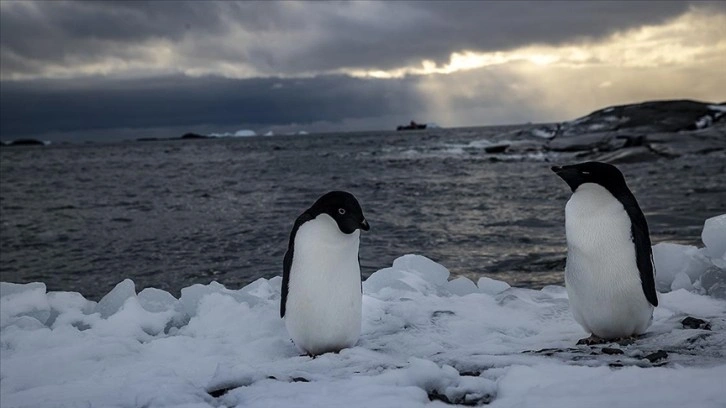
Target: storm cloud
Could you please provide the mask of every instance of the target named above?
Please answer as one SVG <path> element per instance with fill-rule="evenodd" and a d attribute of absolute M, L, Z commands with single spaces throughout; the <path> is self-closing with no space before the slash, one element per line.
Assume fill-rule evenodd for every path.
<path fill-rule="evenodd" d="M 717 1 L 419 1 L 327 2 L 75 1 L 1 1 L 0 11 L 0 136 L 4 139 L 29 135 L 66 134 L 118 129 L 216 130 L 229 131 L 236 128 L 279 129 L 300 126 L 313 131 L 390 129 L 407 120 L 435 121 L 445 126 L 460 126 L 564 120 L 610 104 L 658 98 L 688 98 L 717 101 L 726 98 L 726 86 L 720 78 L 726 59 L 726 3 Z"/>
<path fill-rule="evenodd" d="M 148 79 L 132 79 L 111 82 L 101 81 L 90 86 L 87 81 L 37 80 L 4 83 L 0 98 L 0 134 L 18 136 L 56 132 L 68 132 L 79 129 L 100 130 L 117 127 L 141 128 L 213 125 L 219 130 L 227 130 L 242 126 L 271 127 L 278 124 L 322 122 L 339 122 L 346 120 L 391 115 L 406 118 L 423 108 L 413 83 L 414 79 L 402 80 L 380 80 L 353 78 L 345 76 L 321 76 L 313 78 L 296 78 L 233 79 L 217 77 L 193 78 L 182 76 Z"/>
<path fill-rule="evenodd" d="M 428 1 L 420 2 L 179 2 L 162 1 L 140 2 L 119 1 L 84 2 L 53 1 L 49 2 L 3 2 L 0 18 L 0 33 L 3 77 L 44 74 L 49 65 L 71 66 L 117 61 L 133 66 L 133 61 L 149 61 L 168 51 L 174 55 L 170 65 L 156 66 L 151 61 L 144 67 L 165 72 L 225 64 L 241 65 L 249 70 L 240 70 L 240 76 L 313 74 L 341 69 L 388 69 L 427 61 L 446 62 L 452 52 L 506 50 L 530 44 L 560 44 L 599 38 L 620 30 L 658 23 L 683 13 L 693 5 L 725 8 L 723 3 L 681 2 L 668 1 L 586 2 L 563 1 L 483 2 Z"/>

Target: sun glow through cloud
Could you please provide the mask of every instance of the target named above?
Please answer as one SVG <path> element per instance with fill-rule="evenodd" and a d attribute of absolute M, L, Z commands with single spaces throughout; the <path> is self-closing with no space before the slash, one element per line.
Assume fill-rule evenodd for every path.
<path fill-rule="evenodd" d="M 558 46 L 535 45 L 507 51 L 485 52 L 478 52 L 466 50 L 452 53 L 447 64 L 439 65 L 432 61 L 422 61 L 421 65 L 416 67 L 403 67 L 386 71 L 378 70 L 341 70 L 357 77 L 390 78 L 399 78 L 409 75 L 449 74 L 503 64 L 528 62 L 540 67 L 557 66 L 580 67 L 609 65 L 615 67 L 632 67 L 653 68 L 657 67 L 714 63 L 726 67 L 726 14 L 710 14 L 697 10 L 692 11 L 662 25 L 641 27 L 637 29 L 616 33 L 604 40 L 592 43 L 585 42 Z"/>

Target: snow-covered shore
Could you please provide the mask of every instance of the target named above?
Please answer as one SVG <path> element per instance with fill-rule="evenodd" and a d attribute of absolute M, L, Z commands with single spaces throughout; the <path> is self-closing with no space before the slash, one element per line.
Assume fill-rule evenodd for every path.
<path fill-rule="evenodd" d="M 659 276 L 660 302 L 648 333 L 632 344 L 575 345 L 585 334 L 570 315 L 565 288 L 551 285 L 540 290 L 513 288 L 501 281 L 481 277 L 477 284 L 465 278 L 450 279 L 448 269 L 420 255 L 405 255 L 364 282 L 363 333 L 357 347 L 313 359 L 301 356 L 289 339 L 278 314 L 281 278 L 261 279 L 239 290 L 228 289 L 216 282 L 184 288 L 180 300 L 161 290 L 146 288 L 137 294 L 132 281 L 125 280 L 96 304 L 73 292 L 46 292 L 45 284 L 2 284 L 0 295 L 0 407 L 196 407 L 269 406 L 394 407 L 443 406 L 446 402 L 470 405 L 560 407 L 607 406 L 722 407 L 725 402 L 722 379 L 726 378 L 726 300 L 718 299 L 723 270 L 726 215 L 711 219 L 704 234 L 705 248 L 662 246 L 655 253 Z M 684 322 L 687 316 L 703 320 Z"/>

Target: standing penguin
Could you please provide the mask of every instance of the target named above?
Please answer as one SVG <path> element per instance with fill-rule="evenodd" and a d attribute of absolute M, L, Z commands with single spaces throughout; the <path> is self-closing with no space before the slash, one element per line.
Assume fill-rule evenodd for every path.
<path fill-rule="evenodd" d="M 652 259 L 651 242 L 645 217 L 634 196 L 627 186 L 623 175 L 614 165 L 598 162 L 587 162 L 570 166 L 552 167 L 553 171 L 569 185 L 573 193 L 566 205 L 565 218 L 567 244 L 568 248 L 565 275 L 565 281 L 571 309 L 575 319 L 592 337 L 580 341 L 589 344 L 599 342 L 605 339 L 616 339 L 642 334 L 651 323 L 653 308 L 658 305 L 654 279 L 655 273 Z"/>
<path fill-rule="evenodd" d="M 340 191 L 331 191 L 320 198 L 297 218 L 291 232 L 288 248 L 284 258 L 280 314 L 293 341 L 304 352 L 313 356 L 354 346 L 360 336 L 362 312 L 361 274 L 359 260 L 359 246 L 360 230 L 369 231 L 369 226 L 355 197 L 351 193 Z"/>

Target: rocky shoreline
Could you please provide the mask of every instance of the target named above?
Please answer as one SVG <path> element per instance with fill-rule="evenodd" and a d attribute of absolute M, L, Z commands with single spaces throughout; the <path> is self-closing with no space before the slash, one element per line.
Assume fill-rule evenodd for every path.
<path fill-rule="evenodd" d="M 578 158 L 615 163 L 641 162 L 692 154 L 702 154 L 726 150 L 726 103 L 715 104 L 686 100 L 656 101 L 608 107 L 571 121 L 544 125 L 537 125 L 500 134 L 494 138 L 494 144 L 487 148 L 487 153 L 499 154 L 548 153 L 572 154 Z"/>

